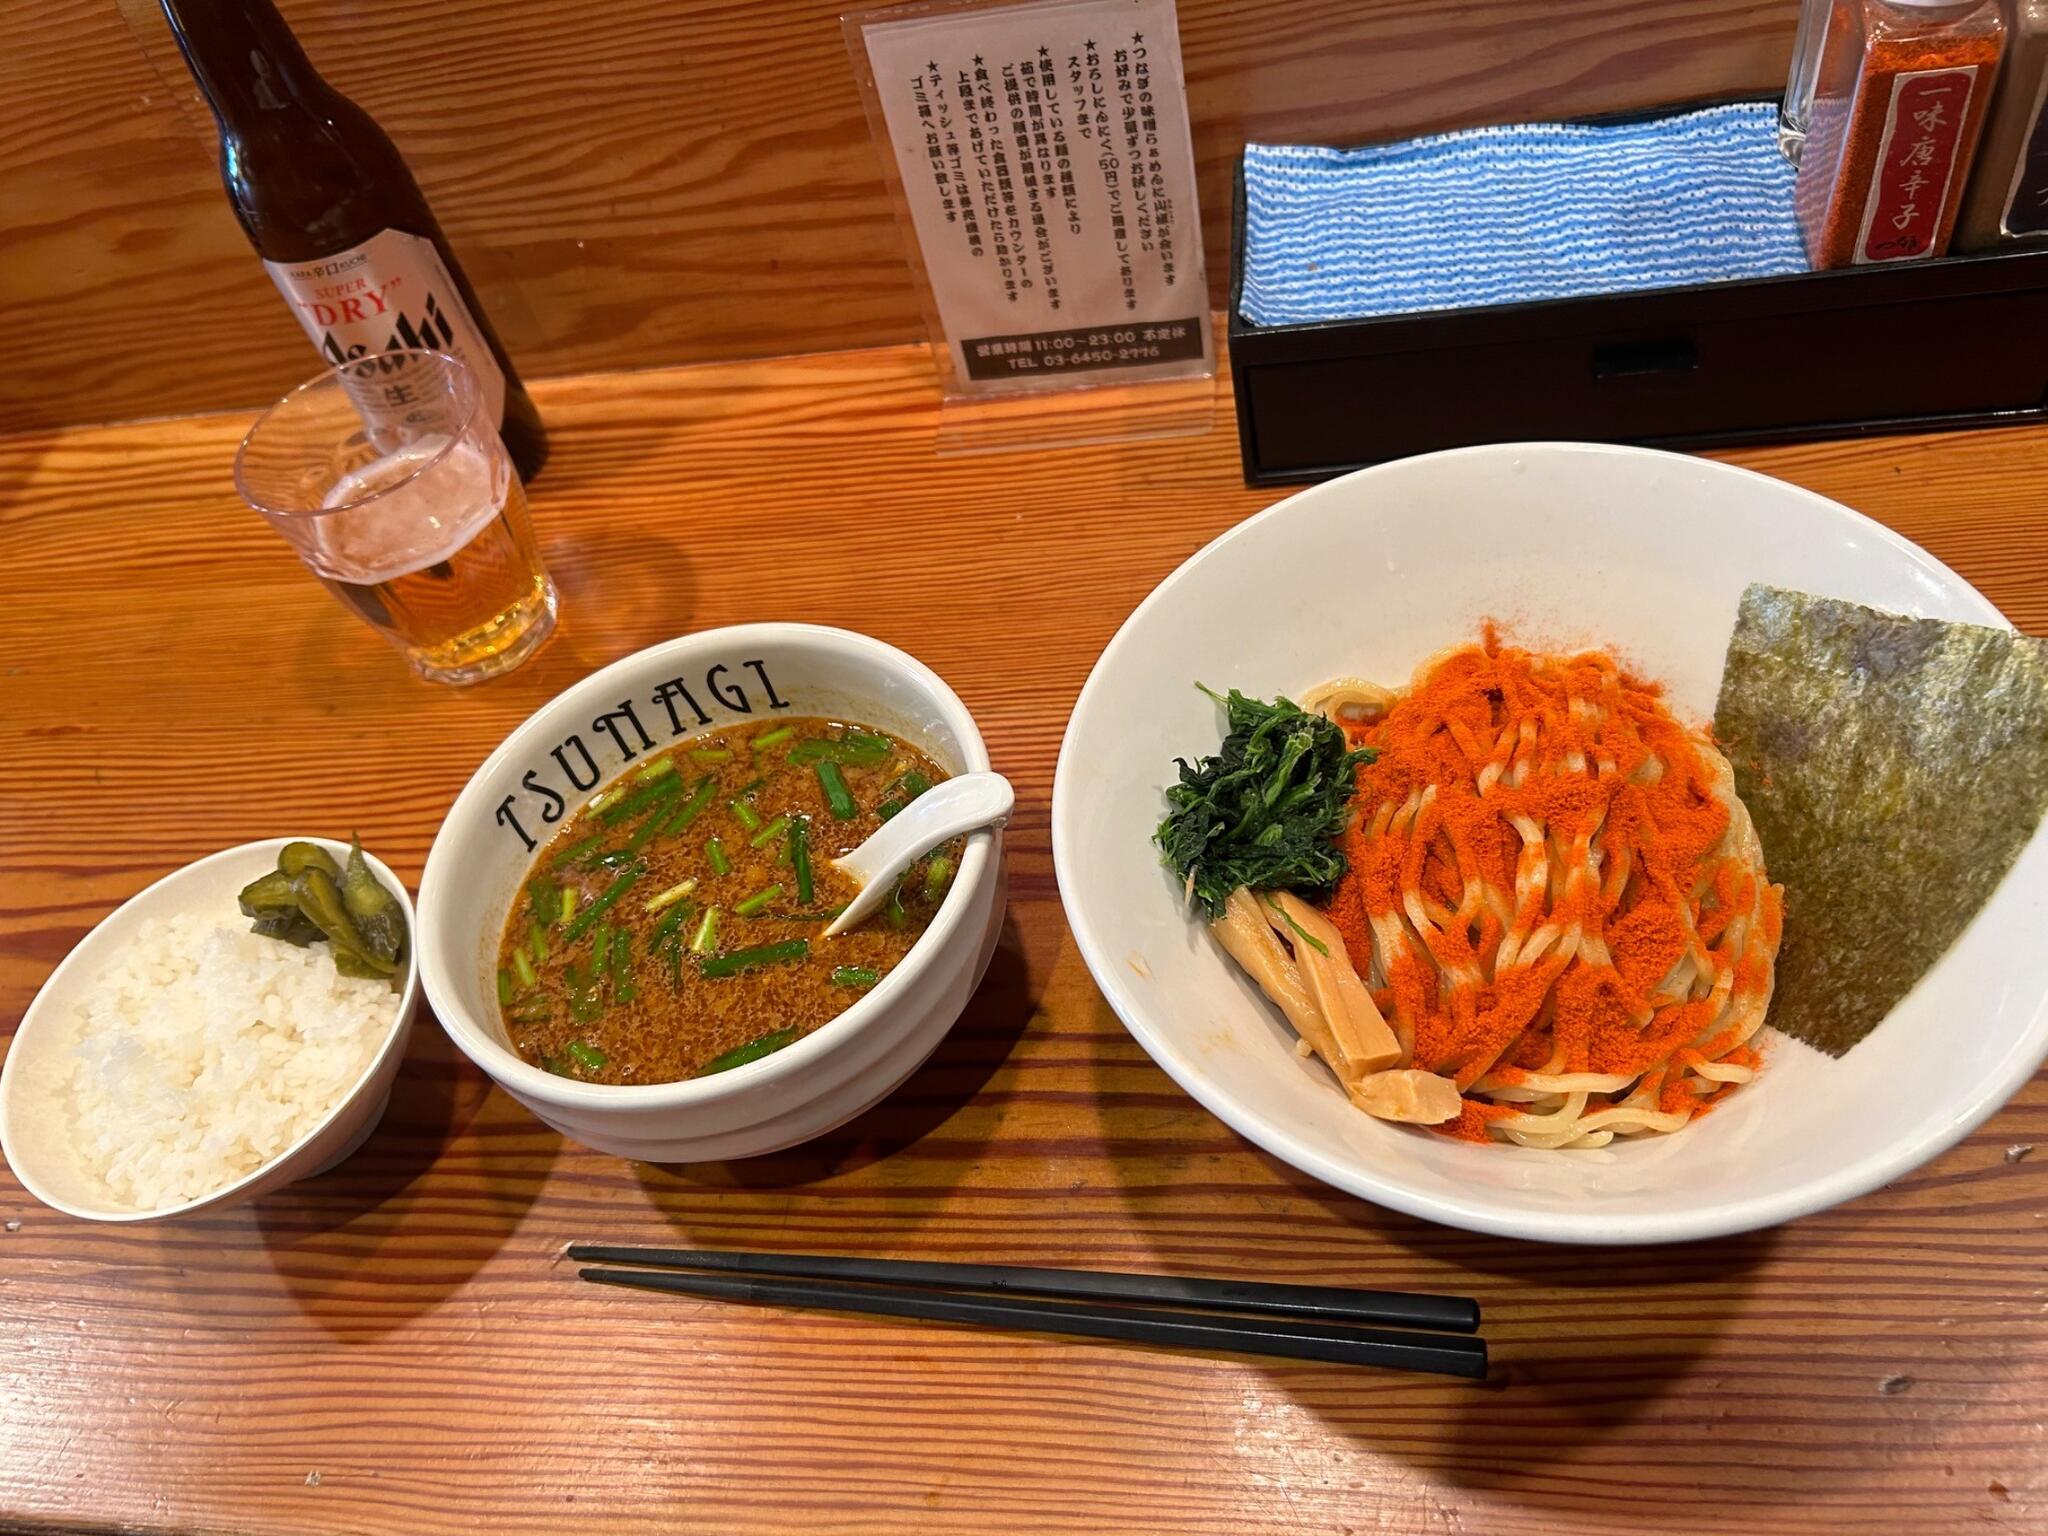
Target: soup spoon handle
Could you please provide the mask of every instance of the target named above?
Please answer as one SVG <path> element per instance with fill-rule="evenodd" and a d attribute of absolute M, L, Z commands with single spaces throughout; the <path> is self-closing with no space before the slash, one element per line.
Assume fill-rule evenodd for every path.
<path fill-rule="evenodd" d="M 932 849 L 953 838 L 984 827 L 999 827 L 1007 821 L 1014 804 L 1014 792 L 1007 779 L 993 772 L 972 772 L 945 781 L 917 797 L 855 849 L 831 862 L 860 886 L 859 894 L 824 931 L 828 938 L 858 924 L 886 900 L 902 873 Z"/>

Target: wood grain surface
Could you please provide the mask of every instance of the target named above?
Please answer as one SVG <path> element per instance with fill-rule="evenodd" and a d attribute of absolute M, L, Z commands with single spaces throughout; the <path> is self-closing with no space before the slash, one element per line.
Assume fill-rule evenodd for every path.
<path fill-rule="evenodd" d="M 260 835 L 356 829 L 411 881 L 465 776 L 512 725 L 560 687 L 632 649 L 699 626 L 774 617 L 856 626 L 913 650 L 957 686 L 1019 790 L 1009 925 L 989 979 L 940 1053 L 884 1105 L 813 1145 L 748 1163 L 636 1167 L 562 1141 L 488 1086 L 424 1016 L 387 1119 L 342 1169 L 247 1206 L 164 1228 L 97 1228 L 51 1214 L 0 1177 L 0 1530 L 75 1533 L 764 1532 L 1253 1533 L 2038 1532 L 2048 1528 L 2048 1080 L 1929 1167 L 1877 1194 L 1777 1231 L 1691 1247 L 1592 1251 L 1524 1245 L 1436 1228 L 1333 1193 L 1254 1150 L 1186 1098 L 1127 1037 L 1087 977 L 1058 907 L 1048 844 L 1050 782 L 1063 721 L 1093 659 L 1135 602 L 1201 542 L 1273 498 L 1241 488 L 1227 406 L 1209 436 L 1036 456 L 935 459 L 933 380 L 909 349 L 556 382 L 539 391 L 557 446 L 533 508 L 567 604 L 560 637 L 523 673 L 471 693 L 418 684 L 232 496 L 227 463 L 247 418 L 226 416 L 0 440 L 0 1021 L 10 1029 L 51 967 L 113 905 L 185 859 Z M 764 1247 L 1305 1279 L 1472 1294 L 1483 1302 L 1497 1367 L 1485 1384 L 657 1299 L 579 1286 L 560 1250 L 574 1239 Z M 1781 448 L 1730 456 L 1864 508 L 1945 558 L 2029 630 L 2048 633 L 2048 430 Z"/>
<path fill-rule="evenodd" d="M 407 155 L 516 359 L 528 377 L 860 346 L 915 337 L 918 312 L 837 19 L 847 5 L 816 0 L 617 0 L 568 12 L 550 0 L 280 0 L 315 65 L 381 121 Z M 211 131 L 153 0 L 0 0 L 0 431 L 264 403 L 313 372 L 313 357 L 229 214 L 207 147 Z M 1785 0 L 1182 0 L 1180 9 L 1213 297 L 1224 294 L 1231 166 L 1246 139 L 1348 143 L 1467 123 L 1603 111 L 1738 91 L 1771 91 L 1782 83 L 1796 8 Z"/>

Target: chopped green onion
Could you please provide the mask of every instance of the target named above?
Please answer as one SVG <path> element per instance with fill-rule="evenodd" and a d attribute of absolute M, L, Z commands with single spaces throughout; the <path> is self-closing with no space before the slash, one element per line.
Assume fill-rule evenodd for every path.
<path fill-rule="evenodd" d="M 634 775 L 637 781 L 649 781 L 675 771 L 675 761 L 673 757 L 665 755 L 639 768 Z"/>
<path fill-rule="evenodd" d="M 547 1006 L 528 1004 L 525 1011 L 514 1012 L 510 1016 L 513 1023 L 530 1024 L 548 1021 L 551 1015 Z"/>
<path fill-rule="evenodd" d="M 625 844 L 624 852 L 635 855 L 668 823 L 670 808 L 664 804 L 654 808 Z"/>
<path fill-rule="evenodd" d="M 607 804 L 599 815 L 600 821 L 608 826 L 616 825 L 631 816 L 679 793 L 682 787 L 680 778 L 674 775 L 665 775 L 643 785 L 615 802 Z"/>
<path fill-rule="evenodd" d="M 954 863 L 950 857 L 942 853 L 932 855 L 927 867 L 923 886 L 925 897 L 929 900 L 936 900 L 944 891 L 954 872 Z"/>
<path fill-rule="evenodd" d="M 748 833 L 758 830 L 762 824 L 762 818 L 757 810 L 743 799 L 736 799 L 731 802 L 729 807 L 735 818 Z"/>
<path fill-rule="evenodd" d="M 608 959 L 614 931 L 610 923 L 601 923 L 596 928 L 593 941 L 593 955 L 592 962 L 593 972 L 601 978 L 608 968 Z"/>
<path fill-rule="evenodd" d="M 902 899 L 902 890 L 903 882 L 900 878 L 892 891 L 888 902 L 884 910 L 887 922 L 892 929 L 901 930 L 907 925 L 907 916 Z"/>
<path fill-rule="evenodd" d="M 857 730 L 849 729 L 836 739 L 814 740 L 799 743 L 789 754 L 789 762 L 799 765 L 821 761 L 830 761 L 864 767 L 878 766 L 889 759 L 894 750 L 889 738 Z"/>
<path fill-rule="evenodd" d="M 699 972 L 708 979 L 724 979 L 756 967 L 799 962 L 807 958 L 809 951 L 808 940 L 792 939 L 732 952 L 702 961 Z"/>
<path fill-rule="evenodd" d="M 643 910 L 650 913 L 661 910 L 672 905 L 695 890 L 698 883 L 695 878 L 688 878 L 653 897 L 644 906 Z"/>
<path fill-rule="evenodd" d="M 815 761 L 814 768 L 829 809 L 836 819 L 853 820 L 859 812 L 838 764 L 828 758 Z"/>
<path fill-rule="evenodd" d="M 573 943 L 582 937 L 644 872 L 644 867 L 636 864 L 625 869 L 569 924 L 563 935 L 564 942 Z"/>
<path fill-rule="evenodd" d="M 594 866 L 606 869 L 616 870 L 635 862 L 635 854 L 622 850 L 610 851 L 602 854 L 592 861 Z"/>
<path fill-rule="evenodd" d="M 548 946 L 545 931 L 538 921 L 529 924 L 528 948 L 536 966 L 544 963 L 548 954 Z"/>
<path fill-rule="evenodd" d="M 578 1022 L 586 1022 L 597 1017 L 601 1010 L 601 1003 L 597 994 L 598 977 L 591 973 L 587 973 L 573 960 L 565 969 L 565 980 L 568 986 L 568 1001 L 572 1019 Z"/>
<path fill-rule="evenodd" d="M 739 916 L 750 917 L 759 913 L 771 902 L 782 894 L 783 888 L 779 883 L 769 886 L 749 896 L 736 904 L 734 911 Z"/>
<path fill-rule="evenodd" d="M 694 911 L 690 904 L 680 900 L 673 904 L 654 930 L 650 938 L 650 946 L 658 949 L 672 937 Z M 695 885 L 693 881 L 684 883 Z"/>
<path fill-rule="evenodd" d="M 719 908 L 714 905 L 707 909 L 689 945 L 691 952 L 700 955 L 708 954 L 715 948 L 718 928 Z"/>
<path fill-rule="evenodd" d="M 543 924 L 551 924 L 558 920 L 561 887 L 555 881 L 537 878 L 528 883 L 527 890 L 530 910 L 537 921 Z"/>
<path fill-rule="evenodd" d="M 622 781 L 605 788 L 592 797 L 585 809 L 592 812 L 601 811 L 626 791 L 627 785 Z"/>
<path fill-rule="evenodd" d="M 700 1071 L 699 1076 L 724 1072 L 760 1059 L 794 1042 L 799 1036 L 799 1031 L 786 1027 L 735 1048 L 715 1058 Z"/>
<path fill-rule="evenodd" d="M 1327 945 L 1309 933 L 1272 897 L 1262 895 L 1262 899 L 1269 908 L 1280 917 L 1298 938 L 1305 942 L 1317 952 L 1327 957 L 1329 953 Z"/>
<path fill-rule="evenodd" d="M 553 867 L 559 868 L 576 861 L 600 847 L 603 841 L 602 833 L 586 837 L 564 849 L 553 857 Z"/>
<path fill-rule="evenodd" d="M 798 818 L 791 825 L 789 836 L 789 850 L 797 887 L 797 898 L 800 904 L 807 905 L 814 899 L 814 880 L 809 848 L 808 818 Z"/>
<path fill-rule="evenodd" d="M 860 988 L 868 988 L 878 984 L 880 974 L 871 968 L 852 966 L 843 966 L 833 969 L 829 980 L 833 986 Z"/>
<path fill-rule="evenodd" d="M 734 755 L 731 750 L 720 748 L 701 748 L 692 750 L 690 754 L 692 761 L 702 766 L 713 766 L 731 761 Z"/>
<path fill-rule="evenodd" d="M 718 837 L 714 835 L 706 843 L 706 856 L 715 876 L 723 876 L 731 872 L 732 866 Z"/>
<path fill-rule="evenodd" d="M 792 818 L 785 814 L 778 816 L 757 830 L 749 841 L 749 847 L 758 849 L 782 835 L 792 825 Z"/>
<path fill-rule="evenodd" d="M 608 1058 L 604 1052 L 579 1040 L 571 1040 L 564 1049 L 577 1065 L 587 1070 L 598 1070 L 606 1065 Z"/>
<path fill-rule="evenodd" d="M 901 812 L 910 802 L 929 790 L 932 786 L 931 780 L 919 770 L 912 769 L 893 782 L 885 793 L 885 800 L 877 807 L 880 820 L 888 821 Z"/>
<path fill-rule="evenodd" d="M 795 733 L 795 726 L 785 725 L 752 738 L 750 745 L 751 750 L 756 753 L 773 747 L 793 737 Z"/>
<path fill-rule="evenodd" d="M 512 951 L 513 968 L 522 986 L 530 988 L 537 983 L 537 975 L 531 962 L 524 950 L 516 948 Z"/>
<path fill-rule="evenodd" d="M 748 796 L 765 785 L 767 781 L 766 776 L 759 776 L 741 787 L 737 794 L 741 796 Z"/>
<path fill-rule="evenodd" d="M 514 978 L 509 970 L 500 967 L 497 973 L 497 993 L 500 1004 L 509 1006 L 513 1001 L 515 994 Z"/>
<path fill-rule="evenodd" d="M 715 778 L 708 775 L 701 779 L 687 800 L 677 808 L 663 825 L 658 836 L 667 837 L 683 830 L 705 809 L 713 797 L 716 786 Z"/>
<path fill-rule="evenodd" d="M 630 956 L 631 932 L 623 929 L 618 932 L 612 948 L 612 958 L 611 975 L 614 1000 L 620 1003 L 631 1002 L 637 995 L 638 988 L 633 984 L 630 974 Z"/>

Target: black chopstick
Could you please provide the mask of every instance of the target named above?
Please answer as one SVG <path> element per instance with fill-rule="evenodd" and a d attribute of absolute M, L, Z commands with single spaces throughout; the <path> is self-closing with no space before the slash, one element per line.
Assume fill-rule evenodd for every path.
<path fill-rule="evenodd" d="M 1473 1333 L 1481 1323 L 1478 1305 L 1470 1298 L 1335 1287 L 996 1265 L 889 1260 L 810 1255 L 572 1244 L 567 1256 L 581 1261 L 734 1272 L 758 1275 L 997 1292 L 1025 1296 L 1192 1306 L 1241 1313 L 1282 1315 L 1296 1319 Z"/>
<path fill-rule="evenodd" d="M 1149 1344 L 1212 1349 L 1321 1362 L 1380 1366 L 1479 1379 L 1486 1375 L 1487 1356 L 1484 1341 L 1471 1336 L 1354 1328 L 1265 1317 L 1236 1317 L 1121 1306 L 1099 1308 L 1028 1299 L 1007 1299 L 817 1279 L 785 1280 L 738 1275 L 584 1267 L 580 1277 L 596 1283 L 698 1297 L 962 1323 Z"/>

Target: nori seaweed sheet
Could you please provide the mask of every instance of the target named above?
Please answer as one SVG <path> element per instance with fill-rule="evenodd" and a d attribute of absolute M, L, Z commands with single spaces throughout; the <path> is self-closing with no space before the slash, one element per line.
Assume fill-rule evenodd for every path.
<path fill-rule="evenodd" d="M 2048 811 L 2048 642 L 1982 626 L 1911 618 L 1789 590 L 1754 584 L 1744 593 L 1728 651 L 1714 727 L 1760 835 L 1769 876 L 1785 889 L 1785 926 L 1769 1023 L 1832 1055 L 1841 1056 L 1866 1036 L 1954 942 L 1992 893 Z"/>

